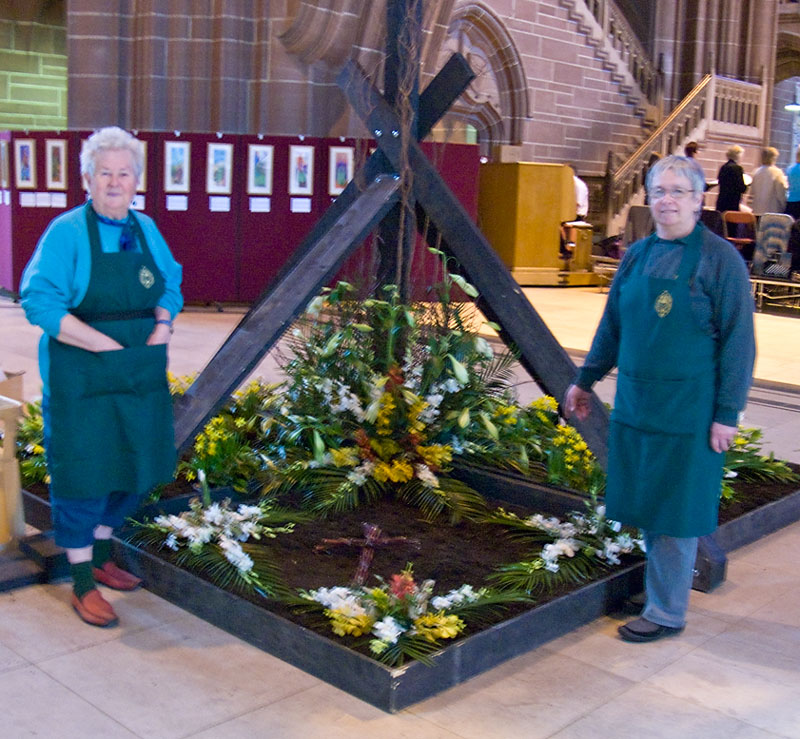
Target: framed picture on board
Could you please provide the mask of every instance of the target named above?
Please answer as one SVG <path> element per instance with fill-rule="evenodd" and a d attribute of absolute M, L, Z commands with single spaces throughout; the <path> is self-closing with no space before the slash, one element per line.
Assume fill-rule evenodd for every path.
<path fill-rule="evenodd" d="M 0 189 L 6 189 L 10 187 L 9 170 L 9 149 L 7 140 L 0 140 Z"/>
<path fill-rule="evenodd" d="M 313 195 L 313 180 L 314 148 L 311 146 L 290 145 L 289 164 L 289 195 Z"/>
<path fill-rule="evenodd" d="M 354 147 L 329 147 L 329 166 L 328 189 L 329 194 L 333 196 L 341 194 L 353 176 L 354 160 Z"/>
<path fill-rule="evenodd" d="M 143 165 L 136 192 L 140 193 L 145 193 L 147 189 L 147 157 L 148 151 L 147 146 L 147 142 L 139 140 L 142 147 L 143 159 Z"/>
<path fill-rule="evenodd" d="M 14 154 L 15 184 L 18 189 L 36 189 L 36 160 L 35 139 L 15 139 L 14 144 Z"/>
<path fill-rule="evenodd" d="M 47 189 L 66 190 L 67 186 L 66 172 L 67 150 L 67 141 L 63 139 L 45 139 L 45 152 L 46 160 L 45 164 L 46 178 L 46 185 Z"/>
<path fill-rule="evenodd" d="M 189 192 L 190 184 L 190 143 L 182 141 L 165 141 L 165 153 L 164 188 L 165 192 Z"/>
<path fill-rule="evenodd" d="M 230 194 L 232 178 L 233 144 L 227 143 L 208 142 L 207 149 L 206 190 L 207 194 Z"/>
<path fill-rule="evenodd" d="M 247 192 L 251 195 L 272 195 L 273 164 L 274 147 L 270 145 L 248 144 Z"/>

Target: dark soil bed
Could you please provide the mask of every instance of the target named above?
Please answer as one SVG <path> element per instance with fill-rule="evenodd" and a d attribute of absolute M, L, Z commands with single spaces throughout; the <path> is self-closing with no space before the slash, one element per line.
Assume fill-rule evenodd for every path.
<path fill-rule="evenodd" d="M 416 581 L 431 579 L 436 580 L 435 593 L 442 594 L 465 583 L 478 587 L 489 584 L 486 579 L 499 565 L 534 558 L 539 550 L 509 537 L 501 526 L 480 525 L 465 520 L 450 526 L 445 519 L 432 524 L 424 521 L 418 510 L 393 500 L 384 500 L 332 518 L 297 525 L 295 532 L 267 542 L 280 566 L 284 583 L 293 589 L 309 589 L 349 584 L 353 579 L 359 559 L 360 547 L 334 547 L 326 552 L 315 552 L 315 548 L 326 539 L 350 538 L 363 539 L 362 523 L 366 522 L 378 525 L 386 537 L 405 537 L 419 541 L 418 548 L 407 541 L 376 549 L 370 566 L 367 584 L 376 584 L 375 574 L 387 579 L 412 562 Z M 800 483 L 777 484 L 754 481 L 741 481 L 736 484 L 740 499 L 724 507 L 719 514 L 722 523 L 799 490 Z M 325 619 L 319 612 L 304 612 L 254 595 L 246 598 L 300 625 L 315 629 L 337 641 L 367 653 L 366 640 L 340 639 L 332 635 Z M 533 604 L 512 604 L 477 628 L 466 630 L 465 636 L 568 592 L 573 587 L 565 585 L 546 596 L 539 596 Z M 163 491 L 165 499 L 190 492 L 185 484 L 175 483 Z M 174 556 L 169 549 L 149 550 L 168 561 L 174 561 Z M 31 491 L 47 497 L 46 486 L 35 486 Z M 520 515 L 528 515 L 533 512 L 506 505 Z M 635 558 L 626 558 L 623 564 L 635 562 Z M 795 471 L 800 471 L 800 465 L 791 465 Z M 604 576 L 608 570 L 598 572 L 598 577 Z"/>
<path fill-rule="evenodd" d="M 331 518 L 297 525 L 293 533 L 279 536 L 267 543 L 280 567 L 285 584 L 294 590 L 349 585 L 355 575 L 360 553 L 360 547 L 334 547 L 328 552 L 315 552 L 315 547 L 327 539 L 348 538 L 363 539 L 362 523 L 366 522 L 378 525 L 385 537 L 404 537 L 417 540 L 419 547 L 403 542 L 375 549 L 366 584 L 377 585 L 376 575 L 387 580 L 412 562 L 415 580 L 419 583 L 427 579 L 435 580 L 434 594 L 444 594 L 467 583 L 476 588 L 492 584 L 486 580 L 498 565 L 534 558 L 541 550 L 510 538 L 502 526 L 462 521 L 453 525 L 444 520 L 427 523 L 418 510 L 395 500 L 383 500 Z M 319 610 L 308 612 L 257 596 L 243 595 L 246 599 L 301 625 L 313 629 L 343 644 L 369 655 L 367 639 L 341 638 L 333 635 L 326 619 Z M 515 603 L 504 607 L 477 626 L 465 630 L 462 636 L 467 636 L 573 590 L 575 585 L 564 585 L 530 603 Z M 169 549 L 147 550 L 168 561 L 174 561 L 174 556 Z M 529 515 L 534 512 L 507 505 L 503 508 L 521 515 Z M 638 561 L 635 557 L 625 557 L 620 568 Z M 609 569 L 598 570 L 597 578 L 607 576 Z"/>

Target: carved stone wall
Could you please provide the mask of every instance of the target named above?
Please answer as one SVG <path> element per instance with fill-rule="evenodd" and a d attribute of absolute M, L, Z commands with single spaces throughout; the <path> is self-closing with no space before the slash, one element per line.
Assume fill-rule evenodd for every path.
<path fill-rule="evenodd" d="M 347 58 L 355 58 L 381 84 L 386 0 L 113 0 L 69 0 L 67 26 L 69 57 L 69 126 L 87 128 L 109 123 L 142 129 L 312 135 L 360 135 L 365 133 L 335 84 L 336 71 Z M 645 135 L 641 114 L 634 107 L 620 78 L 604 61 L 596 39 L 589 39 L 567 3 L 556 0 L 424 0 L 422 63 L 423 86 L 453 49 L 460 49 L 470 57 L 480 75 L 449 117 L 449 123 L 472 124 L 486 147 L 496 143 L 520 145 L 525 159 L 574 163 L 584 175 L 602 175 L 609 152 L 622 159 Z M 668 3 L 647 2 L 648 19 L 638 25 L 645 45 L 663 58 L 669 104 L 676 102 L 713 63 L 719 72 L 750 79 L 774 77 L 774 23 L 778 0 L 678 0 Z"/>

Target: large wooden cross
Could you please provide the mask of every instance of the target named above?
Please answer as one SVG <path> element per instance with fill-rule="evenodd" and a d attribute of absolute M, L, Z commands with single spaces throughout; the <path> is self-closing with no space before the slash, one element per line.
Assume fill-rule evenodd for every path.
<path fill-rule="evenodd" d="M 441 248 L 456 258 L 464 275 L 479 290 L 478 307 L 488 319 L 500 325 L 500 337 L 519 354 L 521 363 L 543 391 L 561 400 L 575 373 L 575 366 L 525 296 L 517 282 L 422 151 L 417 141 L 425 137 L 474 77 L 465 59 L 455 53 L 420 96 L 414 115 L 416 135 L 404 138 L 403 116 L 398 110 L 396 82 L 398 75 L 397 65 L 408 63 L 407 49 L 400 48 L 401 40 L 418 31 L 421 0 L 387 0 L 388 50 L 386 65 L 387 95 L 381 95 L 354 60 L 346 64 L 336 80 L 378 144 L 375 152 L 324 215 L 176 405 L 175 430 L 177 446 L 184 449 L 281 336 L 314 296 L 333 278 L 345 260 L 400 201 L 401 172 L 407 167 L 411 169 L 412 197 L 434 226 L 424 231 L 431 244 L 441 237 Z M 595 395 L 588 420 L 575 424 L 601 463 L 606 464 L 608 411 Z M 384 245 L 382 271 L 397 269 Z M 395 252 L 400 260 L 409 258 L 407 246 Z M 419 38 L 411 42 L 419 49 Z"/>

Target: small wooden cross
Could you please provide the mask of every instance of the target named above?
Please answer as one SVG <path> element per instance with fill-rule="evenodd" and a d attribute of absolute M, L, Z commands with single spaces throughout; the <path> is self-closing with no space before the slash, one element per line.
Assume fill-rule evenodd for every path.
<path fill-rule="evenodd" d="M 370 565 L 376 548 L 384 548 L 395 545 L 405 544 L 416 549 L 420 548 L 420 540 L 407 537 L 383 537 L 381 529 L 377 525 L 364 522 L 362 526 L 364 534 L 364 539 L 349 538 L 323 539 L 321 543 L 314 547 L 314 553 L 326 551 L 336 547 L 361 547 L 359 561 L 353 581 L 354 585 L 363 585 L 366 581 Z"/>

